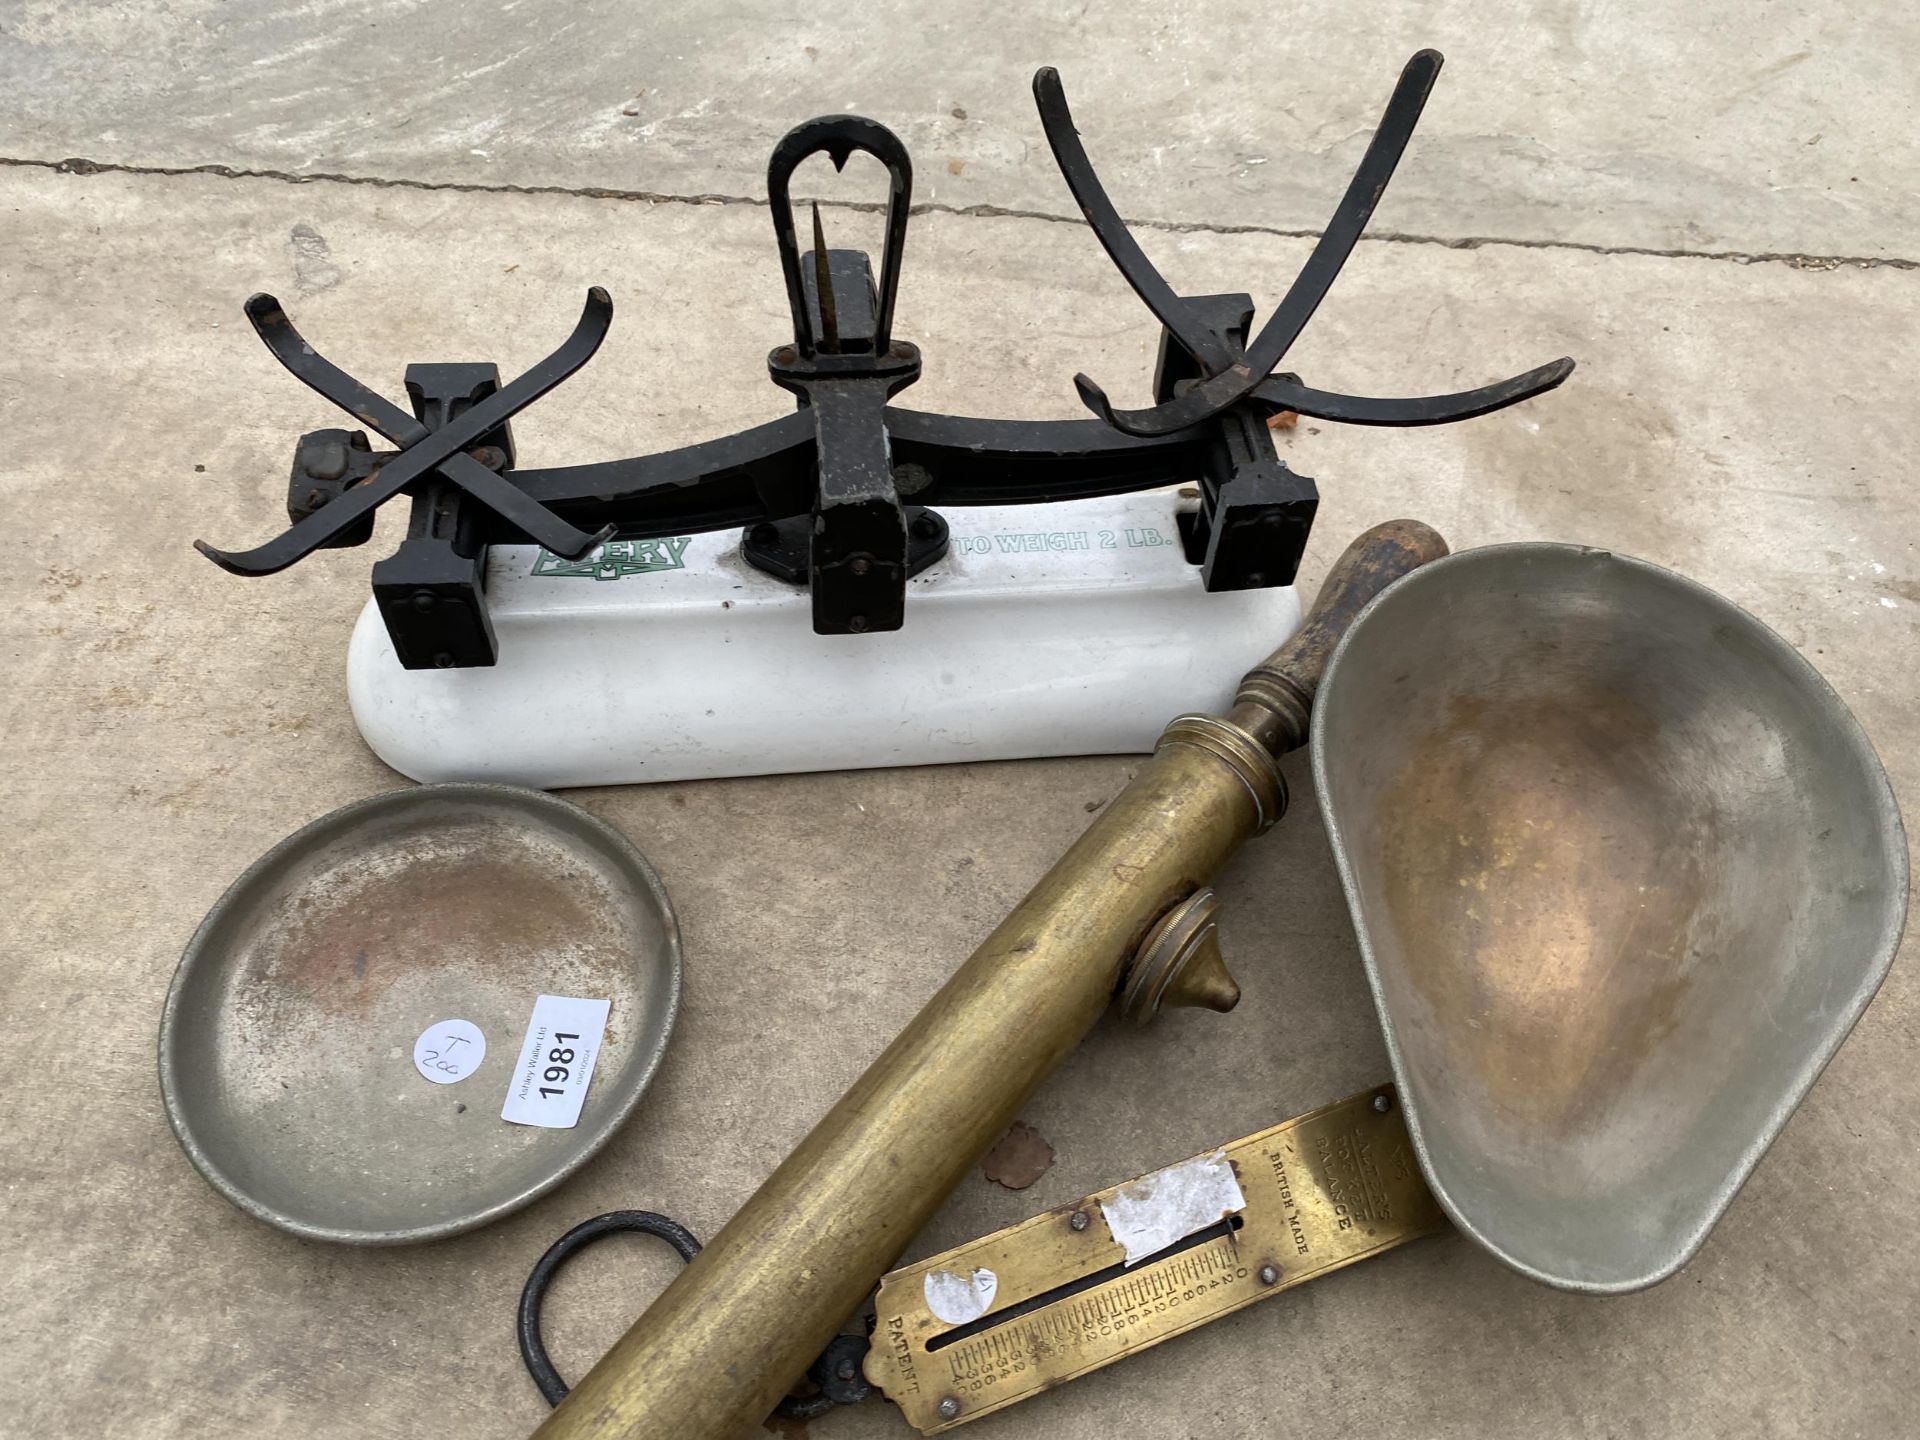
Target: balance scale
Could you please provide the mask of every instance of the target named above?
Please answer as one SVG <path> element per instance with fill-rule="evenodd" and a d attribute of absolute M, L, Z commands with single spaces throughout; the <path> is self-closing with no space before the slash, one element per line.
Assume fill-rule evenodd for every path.
<path fill-rule="evenodd" d="M 1389 427 L 1441 424 L 1493 411 L 1557 386 L 1573 368 L 1566 358 L 1478 390 L 1405 400 L 1315 390 L 1276 368 L 1346 261 L 1408 140 L 1440 62 L 1426 51 L 1407 70 L 1341 205 L 1299 276 L 1256 335 L 1248 294 L 1178 296 L 1141 251 L 1096 177 L 1052 69 L 1034 79 L 1042 123 L 1062 172 L 1100 243 L 1163 327 L 1151 409 L 1118 411 L 1090 378 L 1075 377 L 1090 418 L 1033 422 L 928 414 L 893 403 L 921 374 L 920 350 L 892 334 L 911 200 L 911 163 L 900 139 L 875 121 L 842 114 L 805 122 L 778 143 L 768 167 L 768 194 L 794 335 L 768 355 L 769 377 L 798 402 L 784 417 L 683 449 L 562 468 L 520 464 L 508 421 L 591 359 L 612 322 L 612 298 L 595 286 L 567 342 L 508 385 L 491 364 L 414 364 L 405 372 L 410 414 L 323 357 L 268 294 L 245 307 L 257 333 L 288 371 L 399 447 L 376 452 L 363 430 L 325 429 L 300 436 L 287 491 L 290 529 L 250 551 L 197 548 L 234 574 L 271 575 L 317 550 L 366 543 L 379 505 L 404 493 L 413 504 L 406 540 L 372 569 L 373 594 L 349 645 L 349 698 L 364 737 L 383 760 L 418 780 L 501 780 L 550 787 L 1148 749 L 1168 712 L 1220 708 L 1245 667 L 1300 622 L 1292 585 L 1319 501 L 1314 483 L 1279 460 L 1268 425 L 1290 415 Z M 889 177 L 879 274 L 864 251 L 828 247 L 818 205 L 811 210 L 812 248 L 801 251 L 789 184 L 800 163 L 821 154 L 841 168 L 855 150 L 875 156 Z"/>

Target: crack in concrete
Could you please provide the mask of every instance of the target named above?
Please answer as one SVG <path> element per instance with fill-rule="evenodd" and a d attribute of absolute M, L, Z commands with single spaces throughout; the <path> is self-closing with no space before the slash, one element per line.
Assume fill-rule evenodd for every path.
<path fill-rule="evenodd" d="M 143 165 L 72 158 L 57 161 L 0 156 L 0 167 L 42 169 L 63 175 L 118 174 L 165 177 L 207 176 L 226 179 L 261 180 L 296 185 L 325 184 L 477 194 L 538 195 L 652 204 L 768 207 L 766 198 L 718 192 L 682 194 L 592 186 L 436 181 L 323 172 L 302 173 L 210 163 L 180 166 Z M 1402 232 L 1367 232 L 1365 240 L 1466 250 L 1494 247 L 1569 251 L 1579 253 L 1720 261 L 1741 264 L 1783 264 L 1793 269 L 1818 272 L 1846 268 L 1920 270 L 1920 259 L 1911 258 L 1691 249 L 1486 236 L 1449 237 Z M 1266 235 L 1282 238 L 1318 239 L 1319 230 L 1272 226 L 1128 218 L 1129 228 L 1175 234 Z M 963 217 L 1023 219 L 1085 226 L 1081 215 L 985 204 L 960 206 L 930 201 L 911 205 L 910 214 L 935 213 Z M 821 207 L 869 214 L 885 210 L 884 202 L 822 200 Z"/>

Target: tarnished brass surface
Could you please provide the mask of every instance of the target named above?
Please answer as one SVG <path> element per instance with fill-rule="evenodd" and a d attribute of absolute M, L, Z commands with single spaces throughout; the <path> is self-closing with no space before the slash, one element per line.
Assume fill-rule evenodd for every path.
<path fill-rule="evenodd" d="M 541 1440 L 701 1440 L 752 1433 L 987 1148 L 1002 1135 L 1032 1092 L 1105 1010 L 1148 929 L 1172 906 L 1206 884 L 1221 864 L 1271 816 L 1239 766 L 1212 749 L 1177 742 L 1163 746 L 782 1165 L 538 1429 Z M 1329 611 L 1349 616 L 1397 576 L 1446 552 L 1444 540 L 1424 525 L 1397 520 L 1360 536 L 1333 567 L 1302 633 L 1267 660 L 1310 697 L 1341 626 L 1324 623 Z M 1259 706 L 1242 700 L 1232 724 L 1259 744 L 1286 749 Z"/>
<path fill-rule="evenodd" d="M 1202 1007 L 1224 1013 L 1232 1010 L 1240 999 L 1240 989 L 1226 968 L 1219 949 L 1217 925 L 1218 903 L 1211 888 L 1203 888 L 1171 908 L 1151 929 L 1129 965 L 1119 997 L 1120 1012 L 1144 1026 L 1163 1008 Z"/>
<path fill-rule="evenodd" d="M 865 1373 L 924 1435 L 939 1433 L 1133 1354 L 1310 1279 L 1446 1227 L 1444 1218 L 1421 1177 L 1390 1085 L 1328 1106 L 1224 1146 L 1247 1202 L 1236 1231 L 1207 1231 L 1204 1241 L 1128 1267 L 1104 1220 L 1102 1205 L 1128 1186 L 1117 1186 L 894 1272 L 883 1278 L 876 1300 L 876 1325 Z M 925 1296 L 929 1274 L 971 1275 L 981 1269 L 996 1277 L 992 1308 L 978 1320 L 957 1327 L 935 1317 Z"/>
<path fill-rule="evenodd" d="M 1234 772 L 1255 802 L 1258 819 L 1256 833 L 1262 833 L 1283 816 L 1288 798 L 1285 781 L 1274 752 L 1232 721 L 1216 717 L 1190 714 L 1178 717 L 1168 725 L 1157 743 L 1157 749 L 1179 744 L 1199 748 L 1216 755 Z"/>

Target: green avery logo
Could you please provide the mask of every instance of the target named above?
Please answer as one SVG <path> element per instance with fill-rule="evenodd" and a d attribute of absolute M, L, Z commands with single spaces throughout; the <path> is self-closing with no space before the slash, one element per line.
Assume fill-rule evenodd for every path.
<path fill-rule="evenodd" d="M 532 575 L 582 578 L 610 581 L 629 576 L 684 568 L 684 555 L 691 541 L 691 535 L 648 539 L 610 540 L 578 561 L 568 561 L 544 549 L 540 550 L 532 571 Z"/>

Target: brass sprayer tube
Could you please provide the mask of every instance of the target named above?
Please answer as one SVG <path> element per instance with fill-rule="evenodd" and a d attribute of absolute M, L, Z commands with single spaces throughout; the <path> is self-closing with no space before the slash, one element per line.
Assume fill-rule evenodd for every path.
<path fill-rule="evenodd" d="M 1303 743 L 1314 688 L 1331 648 L 1359 608 L 1395 577 L 1446 551 L 1440 536 L 1413 521 L 1397 521 L 1369 530 L 1340 557 L 1302 631 L 1248 675 L 1229 719 L 1176 721 L 1152 758 L 748 1202 L 540 1427 L 535 1440 L 689 1440 L 750 1434 L 857 1307 L 970 1168 L 1003 1133 L 1047 1074 L 1081 1040 L 1111 1001 L 1141 940 L 1171 906 L 1201 888 L 1245 840 L 1276 818 L 1285 800 L 1271 755 Z"/>

